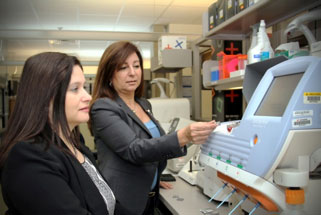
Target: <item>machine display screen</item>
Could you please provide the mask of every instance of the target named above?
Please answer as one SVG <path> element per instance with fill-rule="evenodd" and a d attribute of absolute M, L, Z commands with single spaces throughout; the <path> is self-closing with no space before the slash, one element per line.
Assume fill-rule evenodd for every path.
<path fill-rule="evenodd" d="M 301 73 L 297 73 L 289 75 L 279 76 L 275 77 L 272 82 L 257 110 L 255 114 L 255 115 L 260 116 L 277 116 L 281 117 L 282 116 L 295 89 L 301 78 L 304 73 L 302 71 Z"/>

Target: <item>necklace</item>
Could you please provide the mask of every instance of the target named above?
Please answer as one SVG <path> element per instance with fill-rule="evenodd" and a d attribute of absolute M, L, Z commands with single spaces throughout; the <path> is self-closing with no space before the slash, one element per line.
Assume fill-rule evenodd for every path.
<path fill-rule="evenodd" d="M 136 103 L 134 101 L 134 108 L 130 110 L 134 111 L 132 112 L 136 114 Z"/>
<path fill-rule="evenodd" d="M 133 106 L 135 107 L 131 108 L 131 106 L 126 103 L 129 108 L 130 108 L 132 112 L 136 114 L 136 105 L 135 101 Z"/>

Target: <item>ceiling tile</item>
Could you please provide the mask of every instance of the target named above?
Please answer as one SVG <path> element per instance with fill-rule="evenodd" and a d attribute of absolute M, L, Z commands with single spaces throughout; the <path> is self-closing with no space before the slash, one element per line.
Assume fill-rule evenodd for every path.
<path fill-rule="evenodd" d="M 140 26 L 126 25 L 116 25 L 113 30 L 116 31 L 125 32 L 129 32 L 130 35 L 130 32 L 150 32 L 150 26 L 146 26 L 144 25 Z"/>
<path fill-rule="evenodd" d="M 170 3 L 174 0 L 127 0 L 126 3 L 126 5 L 161 5 L 159 6 L 164 5 L 162 6 L 167 5 L 172 4 Z"/>
<path fill-rule="evenodd" d="M 94 15 L 80 15 L 79 20 L 79 25 L 83 27 L 84 29 L 88 28 L 87 29 L 102 31 L 103 30 L 107 31 L 112 30 L 117 20 L 117 16 L 101 15 L 96 15 L 92 14 Z"/>
<path fill-rule="evenodd" d="M 191 7 L 175 6 L 171 6 L 163 15 L 163 17 L 170 19 L 170 23 L 177 24 L 195 24 L 197 23 L 192 23 L 195 19 L 200 18 L 201 21 L 203 10 L 202 8 L 195 7 L 197 8 Z M 188 16 L 185 15 L 188 14 Z"/>
<path fill-rule="evenodd" d="M 77 6 L 80 14 L 99 15 L 118 15 L 122 7 L 122 6 L 123 5 L 117 1 L 113 1 L 112 3 L 107 1 L 103 1 L 99 0 L 100 1 L 83 1 Z M 117 2 L 119 3 L 115 3 L 115 2 Z"/>
<path fill-rule="evenodd" d="M 143 5 L 138 5 L 132 6 L 130 5 L 126 5 L 123 10 L 122 12 L 122 16 L 130 16 L 149 17 L 154 17 L 156 18 L 161 15 L 166 8 L 166 6 L 161 6 Z"/>
<path fill-rule="evenodd" d="M 174 0 L 172 4 L 172 6 L 179 6 L 192 7 L 196 8 L 194 7 L 204 8 L 205 6 L 205 8 L 209 7 L 212 3 L 216 2 L 218 0 L 200 0 L 196 1 L 198 0 L 193 1 L 183 0 Z"/>
<path fill-rule="evenodd" d="M 111 0 L 0 0 L 0 28 L 5 30 L 10 29 L 41 30 L 56 30 L 60 28 L 67 30 L 90 31 L 109 31 L 150 32 L 152 24 L 194 24 L 201 25 L 202 16 L 203 12 L 207 11 L 207 7 L 216 0 Z M 9 44 L 8 52 L 10 56 L 16 59 L 22 59 L 34 53 L 45 51 L 64 51 L 70 53 L 76 53 L 84 59 L 93 59 L 95 55 L 97 59 L 110 42 L 106 41 L 93 41 L 88 38 L 89 40 L 74 42 L 70 41 L 66 41 L 61 45 L 49 46 L 48 40 L 12 40 Z M 152 50 L 154 45 L 137 42 L 138 46 L 144 50 Z"/>

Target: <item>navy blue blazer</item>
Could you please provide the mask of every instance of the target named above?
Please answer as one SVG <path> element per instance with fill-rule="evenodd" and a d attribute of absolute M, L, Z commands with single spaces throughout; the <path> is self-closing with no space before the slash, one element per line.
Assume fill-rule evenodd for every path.
<path fill-rule="evenodd" d="M 157 168 L 159 172 L 158 181 L 161 173 L 166 167 L 167 159 L 186 155 L 186 147 L 180 148 L 176 131 L 166 136 L 157 120 L 153 117 L 151 105 L 146 99 L 136 99 L 137 102 L 156 125 L 160 131 L 161 137 L 153 139 L 151 134 L 142 121 L 128 107 L 120 97 L 116 97 L 116 99 L 104 98 L 99 99 L 92 105 L 90 113 L 91 117 L 92 129 L 95 139 L 97 150 L 99 167 L 102 173 L 106 178 L 118 201 L 116 204 L 116 210 L 117 214 L 130 214 L 141 215 L 146 207 L 148 197 L 155 174 Z M 156 191 L 158 191 L 159 183 L 157 183 Z"/>
<path fill-rule="evenodd" d="M 20 142 L 15 145 L 10 152 L 7 160 L 1 174 L 1 182 L 3 198 L 9 209 L 6 214 L 10 215 L 97 215 L 106 215 L 108 212 L 106 205 L 100 193 L 88 174 L 76 158 L 70 155 L 63 153 L 54 145 L 45 150 L 45 142 Z M 85 155 L 95 164 L 94 158 L 88 148 L 82 145 L 80 151 Z"/>

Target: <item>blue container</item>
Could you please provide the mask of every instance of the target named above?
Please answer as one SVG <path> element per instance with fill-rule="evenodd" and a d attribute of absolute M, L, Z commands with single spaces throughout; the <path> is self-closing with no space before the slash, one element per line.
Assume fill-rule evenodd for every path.
<path fill-rule="evenodd" d="M 217 70 L 213 71 L 211 71 L 211 82 L 219 80 L 219 71 Z"/>

